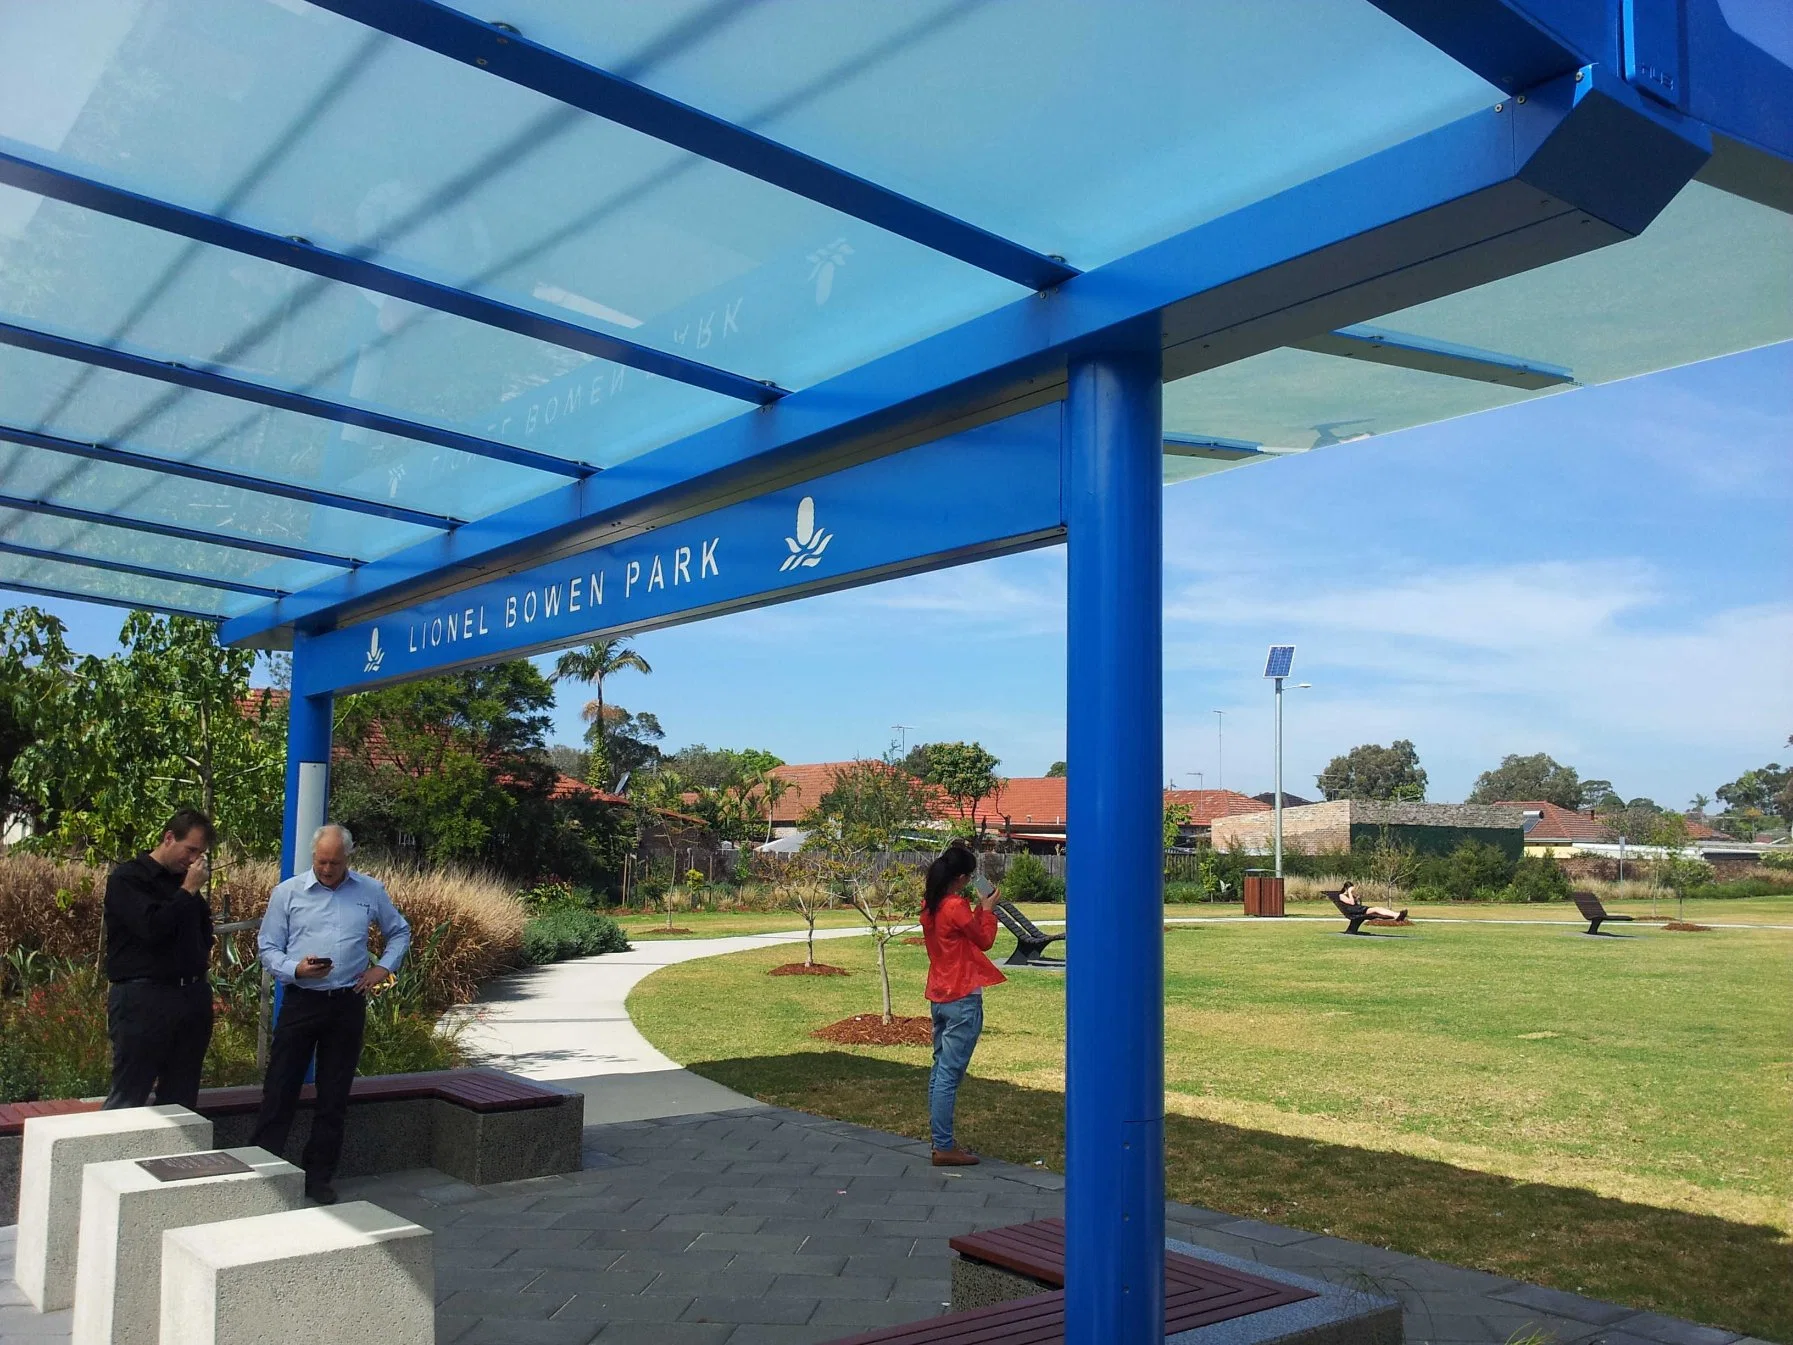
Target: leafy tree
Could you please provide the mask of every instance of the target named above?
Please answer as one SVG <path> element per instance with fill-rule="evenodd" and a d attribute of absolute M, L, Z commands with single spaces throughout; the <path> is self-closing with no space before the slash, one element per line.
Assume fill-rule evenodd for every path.
<path fill-rule="evenodd" d="M 612 703 L 603 707 L 608 731 L 603 734 L 601 751 L 595 720 L 587 730 L 588 756 L 585 780 L 601 789 L 612 789 L 625 773 L 634 778 L 658 768 L 664 758 L 657 745 L 665 737 L 656 715 L 650 712 L 633 713 Z"/>
<path fill-rule="evenodd" d="M 1016 902 L 1042 902 L 1063 900 L 1064 894 L 1063 882 L 1049 874 L 1044 863 L 1035 855 L 1023 851 L 1010 861 L 1002 879 L 1001 888 L 1004 899 Z"/>
<path fill-rule="evenodd" d="M 594 699 L 586 708 L 584 717 L 594 730 L 588 736 L 593 751 L 599 760 L 600 773 L 610 764 L 606 747 L 607 717 L 605 713 L 604 679 L 628 669 L 651 675 L 652 670 L 646 659 L 620 638 L 599 639 L 581 648 L 564 651 L 557 659 L 552 677 L 553 681 L 569 680 L 592 685 L 595 693 Z"/>
<path fill-rule="evenodd" d="M 928 758 L 929 744 L 919 743 L 907 750 L 898 763 L 898 767 L 918 779 L 925 780 L 929 767 Z"/>
<path fill-rule="evenodd" d="M 1752 810 L 1762 815 L 1775 814 L 1784 822 L 1793 825 L 1793 768 L 1785 768 L 1771 761 L 1766 766 L 1745 772 L 1735 780 L 1718 787 L 1715 792 L 1718 798 L 1726 804 L 1728 810 L 1743 813 Z M 1793 736 L 1789 736 L 1788 746 L 1793 746 Z"/>
<path fill-rule="evenodd" d="M 1000 760 L 976 742 L 931 743 L 926 749 L 927 771 L 924 781 L 937 787 L 952 801 L 960 819 L 968 821 L 974 834 L 978 829 L 977 804 L 995 795 L 1003 782 L 995 772 Z"/>
<path fill-rule="evenodd" d="M 1671 854 L 1653 867 L 1653 876 L 1657 882 L 1673 891 L 1677 899 L 1677 916 L 1684 919 L 1684 901 L 1689 890 L 1713 883 L 1715 876 L 1714 866 L 1703 860 Z"/>
<path fill-rule="evenodd" d="M 1568 899 L 1570 892 L 1569 880 L 1562 867 L 1552 859 L 1536 855 L 1527 855 L 1520 859 L 1513 873 L 1508 890 L 1510 899 L 1526 902 L 1544 902 Z"/>
<path fill-rule="evenodd" d="M 52 729 L 21 752 L 13 767 L 41 809 L 40 847 L 119 859 L 157 835 L 168 816 L 180 806 L 199 806 L 217 821 L 221 838 L 239 853 L 264 856 L 278 851 L 283 802 L 284 702 L 250 692 L 254 652 L 220 647 L 212 624 L 194 619 L 132 612 L 120 628 L 121 653 L 107 657 L 85 656 L 67 666 L 63 688 L 46 705 L 38 729 Z M 56 656 L 42 624 L 23 644 L 35 640 Z"/>
<path fill-rule="evenodd" d="M 585 749 L 572 747 L 562 744 L 553 744 L 548 749 L 549 762 L 558 772 L 574 779 L 585 780 L 591 753 Z"/>
<path fill-rule="evenodd" d="M 1577 806 L 1583 810 L 1602 810 L 1608 806 L 1608 801 L 1619 799 L 1611 781 L 1602 779 L 1582 780 Z"/>
<path fill-rule="evenodd" d="M 800 822 L 811 834 L 811 846 L 822 851 L 852 850 L 874 852 L 897 848 L 906 833 L 928 814 L 928 787 L 900 767 L 894 751 L 881 758 L 859 759 L 840 768 L 830 787 Z"/>
<path fill-rule="evenodd" d="M 1189 806 L 1184 804 L 1169 803 L 1164 806 L 1162 824 L 1162 843 L 1164 849 L 1171 849 L 1179 843 L 1183 829 L 1192 823 L 1192 812 Z"/>
<path fill-rule="evenodd" d="M 66 626 L 57 618 L 33 606 L 0 610 L 0 829 L 15 816 L 39 817 L 45 808 L 56 808 L 60 801 L 56 796 L 41 800 L 27 786 L 24 772 L 18 768 L 20 758 L 36 743 L 60 741 L 71 720 L 72 664 L 75 658 L 65 643 Z"/>
<path fill-rule="evenodd" d="M 1046 778 L 1065 778 L 1067 774 L 1067 763 L 1061 760 L 1053 762 L 1046 772 Z"/>
<path fill-rule="evenodd" d="M 1507 801 L 1544 800 L 1569 809 L 1580 808 L 1582 796 L 1582 783 L 1576 769 L 1559 764 L 1546 753 L 1529 755 L 1510 754 L 1504 757 L 1499 766 L 1480 775 L 1467 799 L 1469 803 L 1486 804 Z"/>
<path fill-rule="evenodd" d="M 1662 846 L 1674 850 L 1684 847 L 1689 840 L 1689 830 L 1684 815 L 1663 809 L 1651 799 L 1639 797 L 1619 808 L 1602 814 L 1601 819 L 1608 835 L 1615 840 L 1622 838 L 1634 845 Z"/>
<path fill-rule="evenodd" d="M 722 748 L 716 750 L 697 742 L 663 757 L 666 767 L 675 771 L 693 787 L 723 788 L 743 785 L 785 763 L 771 752 L 755 748 L 738 750 Z"/>
<path fill-rule="evenodd" d="M 1369 743 L 1355 747 L 1349 753 L 1334 757 L 1315 780 L 1326 800 L 1342 799 L 1420 801 L 1425 797 L 1427 778 L 1412 741 L 1401 739 L 1386 747 Z"/>
<path fill-rule="evenodd" d="M 1688 812 L 1693 815 L 1703 817 L 1706 809 L 1712 802 L 1712 797 L 1704 793 L 1696 793 L 1690 801 Z"/>

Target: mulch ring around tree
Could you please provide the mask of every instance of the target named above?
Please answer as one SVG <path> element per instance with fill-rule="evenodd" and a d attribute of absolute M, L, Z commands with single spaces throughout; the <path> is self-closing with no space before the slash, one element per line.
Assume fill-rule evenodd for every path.
<path fill-rule="evenodd" d="M 692 930 L 682 927 L 663 927 L 657 926 L 630 931 L 634 934 L 677 935 L 691 934 Z"/>
<path fill-rule="evenodd" d="M 801 975 L 822 976 L 845 976 L 850 974 L 846 969 L 826 964 L 789 963 L 772 968 L 766 974 L 774 976 L 797 976 Z"/>
<path fill-rule="evenodd" d="M 1365 922 L 1374 927 L 1412 927 L 1415 923 L 1410 919 L 1391 920 L 1387 919 L 1372 919 Z"/>
<path fill-rule="evenodd" d="M 1712 932 L 1713 927 L 1678 920 L 1665 923 L 1663 928 L 1670 931 L 1693 932 Z"/>
<path fill-rule="evenodd" d="M 862 1045 L 932 1047 L 932 1023 L 929 1017 L 894 1017 L 890 1024 L 882 1023 L 880 1014 L 864 1014 L 844 1019 L 812 1032 L 813 1037 L 839 1044 Z"/>
<path fill-rule="evenodd" d="M 925 946 L 926 941 L 924 937 L 914 936 L 902 938 L 901 942 L 906 945 L 921 946 Z"/>

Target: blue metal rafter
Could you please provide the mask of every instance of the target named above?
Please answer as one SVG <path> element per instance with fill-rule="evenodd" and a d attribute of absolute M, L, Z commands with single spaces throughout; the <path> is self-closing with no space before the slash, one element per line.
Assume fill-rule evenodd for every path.
<path fill-rule="evenodd" d="M 89 603 L 130 610 L 145 610 L 217 623 L 226 619 L 223 613 L 201 611 L 148 601 L 129 600 L 53 588 L 0 577 L 0 590 L 13 591 L 32 596 Z"/>
<path fill-rule="evenodd" d="M 298 236 L 281 236 L 136 193 L 19 154 L 19 146 L 0 150 L 0 183 L 121 219 L 379 293 L 751 403 L 766 404 L 785 394 L 775 385 L 647 347 L 596 330 L 382 266 L 364 258 L 331 251 Z"/>
<path fill-rule="evenodd" d="M 1525 390 L 1576 386 L 1571 371 L 1553 365 L 1361 325 L 1347 328 L 1295 343 L 1296 347 L 1313 352 Z"/>
<path fill-rule="evenodd" d="M 417 545 L 225 624 L 227 642 L 258 641 L 286 624 L 325 629 L 347 610 L 364 616 L 455 586 L 529 556 L 611 541 L 674 518 L 1063 396 L 1066 357 L 1122 325 L 1148 319 L 1159 323 L 1167 380 L 1187 376 L 1622 240 L 1640 233 L 1702 165 L 1711 147 L 1702 129 L 1658 112 L 1611 74 L 1594 68 L 1531 91 L 1525 103 L 1477 113 L 1201 225 L 1071 280 L 1047 295 L 1021 300 L 788 397 L 758 416 L 735 418 L 617 466 L 576 487 L 562 487 L 445 537 Z"/>
<path fill-rule="evenodd" d="M 1165 431 L 1162 435 L 1162 451 L 1167 456 L 1234 462 L 1269 456 L 1258 443 Z"/>
<path fill-rule="evenodd" d="M 11 346 L 182 387 L 394 435 L 477 456 L 576 479 L 590 477 L 598 468 L 486 439 L 227 375 L 93 344 L 0 321 L 0 344 Z"/>
<path fill-rule="evenodd" d="M 323 507 L 340 509 L 445 531 L 461 526 L 462 520 L 395 505 L 277 481 L 195 463 L 176 461 L 99 444 L 83 443 L 0 424 L 0 441 L 15 443 L 63 455 L 299 501 Z"/>
<path fill-rule="evenodd" d="M 531 41 L 510 27 L 487 22 L 430 0 L 316 0 L 321 7 L 796 194 L 1036 291 L 1051 288 L 1079 274 L 1062 260 L 1039 253 L 737 125 Z"/>
<path fill-rule="evenodd" d="M 51 550 L 0 540 L 0 552 L 28 559 L 97 569 L 165 582 L 187 584 L 271 599 L 281 597 L 285 591 L 216 577 L 184 573 L 70 552 Z M 67 596 L 76 597 L 82 596 L 71 591 Z"/>
<path fill-rule="evenodd" d="M 61 518 L 102 527 L 112 527 L 307 562 L 342 569 L 355 569 L 364 564 L 362 560 L 272 542 L 75 507 L 47 501 L 0 495 L 0 508 Z"/>

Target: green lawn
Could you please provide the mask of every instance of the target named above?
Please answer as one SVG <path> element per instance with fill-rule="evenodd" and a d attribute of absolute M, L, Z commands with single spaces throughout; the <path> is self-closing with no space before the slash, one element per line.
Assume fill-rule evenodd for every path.
<path fill-rule="evenodd" d="M 1491 1270 L 1793 1342 L 1793 1152 L 1787 1126 L 1793 1099 L 1793 934 L 1763 929 L 1684 934 L 1634 926 L 1628 938 L 1593 940 L 1551 924 L 1431 924 L 1373 939 L 1345 939 L 1318 922 L 1238 922 L 1179 927 L 1166 937 L 1167 1182 L 1176 1198 Z M 830 941 L 825 958 L 856 973 L 848 978 L 767 978 L 790 951 L 772 948 L 668 968 L 643 981 L 629 1001 L 636 1022 L 655 1045 L 701 1073 L 763 1099 L 919 1136 L 925 1134 L 925 1049 L 841 1049 L 810 1038 L 812 1029 L 879 1004 L 870 940 Z M 1062 1170 L 1063 978 L 1025 971 L 987 994 L 988 1031 L 960 1101 L 964 1141 L 994 1155 Z M 922 1014 L 923 951 L 893 944 L 898 1012 Z M 1705 905 L 1766 910 L 1755 901 Z"/>

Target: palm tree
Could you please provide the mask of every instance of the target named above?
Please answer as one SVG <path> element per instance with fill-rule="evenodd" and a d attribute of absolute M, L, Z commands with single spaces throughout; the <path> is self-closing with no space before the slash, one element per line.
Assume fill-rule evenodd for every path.
<path fill-rule="evenodd" d="M 769 844 L 774 838 L 774 820 L 777 804 L 795 787 L 794 782 L 776 775 L 772 769 L 757 774 L 750 787 L 757 791 L 766 813 L 766 839 Z"/>
<path fill-rule="evenodd" d="M 651 665 L 620 637 L 596 640 L 582 648 L 565 650 L 557 659 L 551 681 L 569 680 L 591 684 L 597 692 L 594 701 L 586 707 L 585 717 L 594 727 L 596 751 L 608 762 L 604 739 L 606 720 L 603 693 L 604 678 L 622 671 L 631 669 L 651 675 Z"/>

